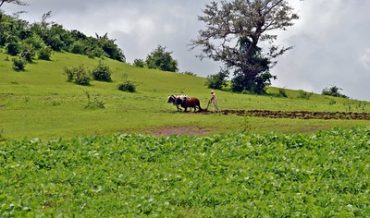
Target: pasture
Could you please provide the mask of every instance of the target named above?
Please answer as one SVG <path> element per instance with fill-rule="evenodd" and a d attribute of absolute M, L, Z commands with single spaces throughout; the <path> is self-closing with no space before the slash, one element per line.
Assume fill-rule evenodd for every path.
<path fill-rule="evenodd" d="M 221 133 L 246 130 L 252 132 L 260 133 L 273 131 L 286 133 L 301 132 L 310 132 L 337 127 L 369 126 L 369 121 L 363 120 L 276 119 L 230 115 L 210 114 L 178 113 L 174 106 L 166 103 L 168 96 L 172 94 L 185 94 L 200 98 L 202 107 L 207 106 L 210 90 L 204 85 L 205 78 L 135 67 L 108 59 L 102 61 L 108 64 L 113 72 L 113 82 L 109 83 L 93 81 L 91 86 L 80 86 L 66 82 L 65 67 L 77 66 L 82 64 L 91 69 L 98 64 L 98 60 L 90 59 L 85 56 L 63 53 L 54 53 L 51 61 L 37 61 L 37 63 L 27 65 L 25 72 L 13 72 L 8 56 L 0 53 L 0 128 L 1 138 L 11 139 L 36 137 L 45 139 L 63 137 L 69 138 L 84 135 L 107 135 L 121 132 L 154 134 L 164 129 L 189 129 L 196 134 L 198 130 L 202 134 Z M 264 96 L 231 93 L 227 91 L 216 91 L 221 109 L 252 110 L 337 112 L 370 112 L 370 103 L 346 99 L 327 97 L 315 94 L 308 99 L 300 97 L 302 91 L 286 90 L 289 98 L 275 97 L 278 92 L 278 88 L 271 88 L 267 91 L 272 95 Z M 127 76 L 129 80 L 137 84 L 137 93 L 120 92 L 116 86 Z M 86 91 L 91 97 L 92 101 L 104 103 L 104 108 L 86 109 L 87 102 Z"/>

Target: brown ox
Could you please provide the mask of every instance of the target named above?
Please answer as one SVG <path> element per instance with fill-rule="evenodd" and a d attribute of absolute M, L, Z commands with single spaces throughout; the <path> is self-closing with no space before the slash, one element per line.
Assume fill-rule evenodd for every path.
<path fill-rule="evenodd" d="M 201 108 L 199 99 L 195 97 L 183 96 L 176 96 L 172 95 L 168 97 L 168 103 L 171 103 L 177 106 L 178 110 L 182 110 L 178 107 L 180 106 L 183 108 L 184 108 L 185 113 L 187 110 L 187 108 L 194 108 L 194 112 L 198 111 L 203 111 L 203 109 Z"/>

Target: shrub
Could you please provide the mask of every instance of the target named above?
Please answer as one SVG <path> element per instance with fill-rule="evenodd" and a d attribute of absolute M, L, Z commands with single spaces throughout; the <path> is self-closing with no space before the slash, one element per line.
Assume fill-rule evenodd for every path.
<path fill-rule="evenodd" d="M 14 58 L 12 59 L 13 63 L 13 69 L 16 71 L 23 71 L 25 70 L 26 62 L 21 58 Z"/>
<path fill-rule="evenodd" d="M 84 54 L 86 48 L 84 44 L 80 41 L 76 41 L 78 42 L 74 42 L 74 44 L 72 46 L 71 52 L 77 54 Z"/>
<path fill-rule="evenodd" d="M 89 75 L 88 70 L 82 65 L 78 66 L 80 67 L 66 68 L 65 69 L 65 73 L 67 76 L 67 80 L 68 82 L 72 82 L 79 85 L 83 85 L 85 86 L 90 85 L 90 81 L 91 79 Z"/>
<path fill-rule="evenodd" d="M 41 48 L 38 53 L 38 59 L 43 60 L 51 61 L 49 60 L 51 60 L 52 50 L 52 49 L 48 47 L 43 47 L 45 48 Z"/>
<path fill-rule="evenodd" d="M 225 86 L 227 85 L 226 80 L 226 79 L 228 76 L 228 72 L 224 70 L 222 70 L 218 73 L 213 75 L 208 76 L 207 78 L 206 85 L 209 87 L 207 88 L 216 89 L 221 89 Z"/>
<path fill-rule="evenodd" d="M 92 75 L 95 81 L 96 80 L 101 81 L 112 82 L 111 76 L 111 72 L 109 66 L 104 64 L 100 61 L 98 66 L 92 71 Z"/>
<path fill-rule="evenodd" d="M 129 92 L 134 93 L 132 92 L 136 92 L 136 85 L 133 83 L 129 81 L 127 81 L 121 84 L 119 84 L 118 89 L 122 91 Z"/>
<path fill-rule="evenodd" d="M 33 35 L 29 38 L 27 38 L 24 42 L 29 45 L 36 49 L 40 49 L 46 46 L 44 42 L 41 37 L 35 34 Z"/>
<path fill-rule="evenodd" d="M 146 65 L 145 64 L 144 60 L 140 59 L 135 59 L 134 62 L 134 66 L 137 67 L 142 68 Z"/>
<path fill-rule="evenodd" d="M 282 88 L 280 88 L 279 91 L 278 96 L 281 97 L 287 98 L 289 96 L 286 94 L 286 90 Z"/>
<path fill-rule="evenodd" d="M 21 53 L 21 57 L 26 61 L 30 63 L 32 63 L 34 58 L 35 58 L 35 53 L 34 49 L 30 47 L 26 47 L 26 49 L 25 47 Z"/>
<path fill-rule="evenodd" d="M 185 75 L 192 76 L 196 77 L 198 76 L 194 73 L 187 71 L 185 72 L 181 73 Z"/>
<path fill-rule="evenodd" d="M 86 107 L 85 105 L 85 109 L 104 109 L 105 107 L 105 103 L 97 98 L 96 95 L 92 100 L 90 94 L 86 91 L 85 93 L 87 98 L 87 102 L 88 100 Z"/>
<path fill-rule="evenodd" d="M 15 56 L 19 54 L 20 53 L 20 49 L 21 49 L 19 44 L 15 42 L 13 42 L 9 43 L 6 47 L 7 53 L 10 55 Z"/>
<path fill-rule="evenodd" d="M 345 95 L 341 93 L 340 94 L 340 90 L 342 90 L 342 89 L 336 86 L 334 86 L 327 88 L 323 89 L 322 94 L 323 95 L 331 96 L 336 97 L 347 98 L 349 97 Z"/>
<path fill-rule="evenodd" d="M 314 93 L 309 93 L 302 90 L 299 90 L 298 98 L 306 99 L 310 99 L 313 94 Z"/>

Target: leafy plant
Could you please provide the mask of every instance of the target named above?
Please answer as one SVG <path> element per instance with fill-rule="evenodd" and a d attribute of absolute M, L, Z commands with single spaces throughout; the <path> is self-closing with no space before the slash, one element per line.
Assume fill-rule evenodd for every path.
<path fill-rule="evenodd" d="M 288 96 L 285 89 L 281 88 L 279 88 L 279 91 L 278 96 L 281 97 L 287 98 Z"/>
<path fill-rule="evenodd" d="M 67 68 L 65 68 L 65 73 L 67 77 L 67 81 L 70 82 L 72 82 L 79 85 L 83 85 L 85 86 L 90 85 L 90 81 L 91 79 L 87 69 L 82 65 L 81 65 L 77 67 Z"/>
<path fill-rule="evenodd" d="M 97 96 L 96 96 L 93 98 L 92 99 L 89 93 L 90 92 L 85 91 L 85 92 L 87 99 L 87 106 L 86 104 L 85 109 L 104 109 L 105 107 L 105 103 L 97 98 Z"/>
<path fill-rule="evenodd" d="M 51 60 L 52 50 L 52 49 L 48 47 L 43 47 L 45 48 L 41 48 L 38 52 L 38 59 L 43 60 L 51 61 L 49 60 Z"/>
<path fill-rule="evenodd" d="M 123 73 L 123 80 L 124 82 L 118 85 L 118 90 L 124 91 L 127 92 L 132 92 L 130 93 L 136 92 L 136 87 L 135 83 L 132 82 L 128 80 L 128 75 L 125 73 Z"/>
<path fill-rule="evenodd" d="M 313 94 L 314 93 L 310 93 L 302 90 L 299 90 L 298 98 L 307 99 L 307 100 L 311 98 Z"/>
<path fill-rule="evenodd" d="M 25 69 L 26 63 L 27 62 L 23 60 L 25 59 L 19 58 L 14 58 L 12 59 L 13 63 L 13 69 L 16 71 L 24 71 Z"/>
<path fill-rule="evenodd" d="M 227 86 L 227 84 L 226 77 L 227 79 L 229 72 L 225 70 L 222 70 L 216 74 L 208 76 L 207 78 L 206 85 L 209 87 L 207 88 L 216 89 L 221 89 L 226 86 Z"/>
<path fill-rule="evenodd" d="M 328 88 L 326 88 L 322 91 L 322 95 L 332 96 L 335 97 L 348 98 L 347 96 L 339 92 L 342 90 L 342 89 L 336 86 L 332 86 Z"/>
<path fill-rule="evenodd" d="M 140 59 L 135 59 L 133 64 L 134 64 L 135 67 L 143 68 L 145 65 L 145 64 L 144 60 Z"/>
<path fill-rule="evenodd" d="M 92 75 L 94 80 L 109 82 L 112 82 L 111 75 L 111 71 L 108 65 L 107 65 L 100 61 L 98 65 L 95 69 L 92 70 Z"/>

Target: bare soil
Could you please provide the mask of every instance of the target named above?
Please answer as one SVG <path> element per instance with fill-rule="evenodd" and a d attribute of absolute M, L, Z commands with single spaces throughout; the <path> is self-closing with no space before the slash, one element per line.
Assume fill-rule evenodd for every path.
<path fill-rule="evenodd" d="M 280 118 L 303 119 L 321 119 L 328 120 L 332 119 L 341 120 L 370 120 L 370 113 L 366 113 L 344 112 L 323 112 L 301 111 L 281 111 L 259 110 L 230 110 L 228 109 L 221 112 L 223 115 L 227 115 L 250 116 L 260 117 L 275 118 Z M 203 112 L 206 113 L 211 113 L 209 112 Z"/>

